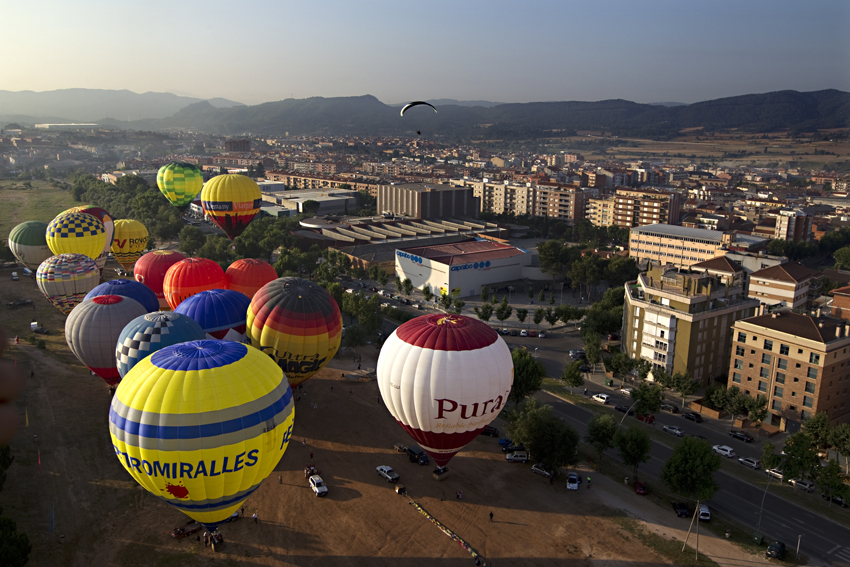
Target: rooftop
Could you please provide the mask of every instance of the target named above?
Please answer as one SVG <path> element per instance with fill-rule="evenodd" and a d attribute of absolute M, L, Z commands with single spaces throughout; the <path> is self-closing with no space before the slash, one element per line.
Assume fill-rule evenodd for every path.
<path fill-rule="evenodd" d="M 822 343 L 834 342 L 837 338 L 847 338 L 837 336 L 836 328 L 843 327 L 848 323 L 844 320 L 800 314 L 789 311 L 781 311 L 770 314 L 761 315 L 742 320 L 744 322 L 782 333 Z"/>
<path fill-rule="evenodd" d="M 694 264 L 690 268 L 718 272 L 735 273 L 745 271 L 743 267 L 738 263 L 729 259 L 724 256 L 719 256 L 705 261 Z"/>
<path fill-rule="evenodd" d="M 526 254 L 527 252 L 518 248 L 505 244 L 489 241 L 474 241 L 440 245 L 420 246 L 401 249 L 410 254 L 424 257 L 434 261 L 449 265 L 458 265 L 476 262 L 482 262 Z"/>
<path fill-rule="evenodd" d="M 444 191 L 458 191 L 467 190 L 470 188 L 457 186 L 446 184 L 422 183 L 407 183 L 405 184 L 393 184 L 390 186 L 401 188 L 408 191 L 419 192 Z"/>
<path fill-rule="evenodd" d="M 632 233 L 645 234 L 651 236 L 682 238 L 691 238 L 709 241 L 713 241 L 719 244 L 722 240 L 723 233 L 718 231 L 692 228 L 666 224 L 653 224 L 630 229 Z"/>
<path fill-rule="evenodd" d="M 819 272 L 808 268 L 796 262 L 788 262 L 788 263 L 765 268 L 754 272 L 750 275 L 751 279 L 758 278 L 787 282 L 796 284 L 811 278 L 819 274 Z"/>

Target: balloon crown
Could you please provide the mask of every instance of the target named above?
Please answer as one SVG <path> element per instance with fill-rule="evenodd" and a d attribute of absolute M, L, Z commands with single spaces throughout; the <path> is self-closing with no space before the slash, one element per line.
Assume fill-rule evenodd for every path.
<path fill-rule="evenodd" d="M 124 298 L 118 295 L 101 295 L 103 296 L 98 296 L 92 299 L 94 303 L 102 305 L 107 305 L 116 304 L 122 302 Z"/>

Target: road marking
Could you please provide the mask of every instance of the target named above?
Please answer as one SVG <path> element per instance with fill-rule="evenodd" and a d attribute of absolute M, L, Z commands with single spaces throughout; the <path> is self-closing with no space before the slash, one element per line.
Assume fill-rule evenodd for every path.
<path fill-rule="evenodd" d="M 841 544 L 837 545 L 832 549 L 825 554 L 829 555 L 836 551 L 837 550 L 842 548 Z"/>
<path fill-rule="evenodd" d="M 835 554 L 836 557 L 843 560 L 848 561 L 850 561 L 850 548 Z"/>

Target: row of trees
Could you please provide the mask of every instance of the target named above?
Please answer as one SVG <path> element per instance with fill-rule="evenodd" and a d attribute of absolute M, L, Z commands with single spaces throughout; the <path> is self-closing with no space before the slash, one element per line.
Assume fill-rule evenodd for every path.
<path fill-rule="evenodd" d="M 552 275 L 554 280 L 569 281 L 571 287 L 580 291 L 584 285 L 584 297 L 588 296 L 591 287 L 597 286 L 603 280 L 607 282 L 610 287 L 621 287 L 625 282 L 635 279 L 639 272 L 636 262 L 632 258 L 617 256 L 607 260 L 593 254 L 583 255 L 584 246 L 571 246 L 561 240 L 549 240 L 538 245 L 538 251 L 541 270 Z"/>

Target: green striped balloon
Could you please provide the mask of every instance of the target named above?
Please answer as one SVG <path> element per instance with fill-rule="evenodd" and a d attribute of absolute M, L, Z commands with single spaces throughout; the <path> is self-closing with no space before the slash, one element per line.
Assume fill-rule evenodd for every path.
<path fill-rule="evenodd" d="M 157 177 L 157 185 L 164 196 L 177 208 L 184 209 L 190 205 L 203 188 L 203 176 L 201 170 L 193 164 L 178 162 L 172 162 L 160 168 Z"/>

